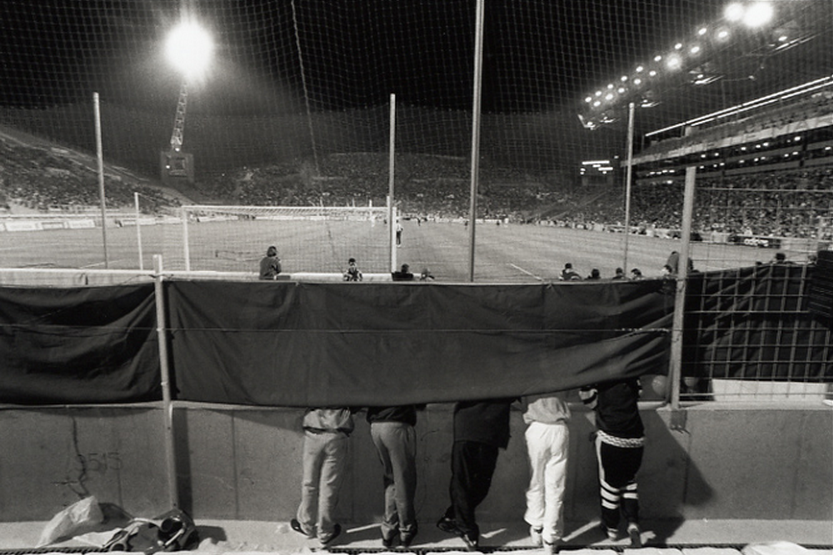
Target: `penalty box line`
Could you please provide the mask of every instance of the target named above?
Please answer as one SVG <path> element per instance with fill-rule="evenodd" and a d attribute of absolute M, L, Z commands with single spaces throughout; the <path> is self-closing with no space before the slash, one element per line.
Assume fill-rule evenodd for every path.
<path fill-rule="evenodd" d="M 532 277 L 540 281 L 544 281 L 544 279 L 540 277 L 529 271 L 528 271 L 513 263 L 508 263 L 508 265 L 523 273 Z"/>

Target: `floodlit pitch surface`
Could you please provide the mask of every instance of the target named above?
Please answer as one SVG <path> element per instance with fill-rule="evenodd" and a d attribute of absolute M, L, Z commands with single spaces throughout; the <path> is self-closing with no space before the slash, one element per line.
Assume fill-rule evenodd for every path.
<path fill-rule="evenodd" d="M 270 244 L 277 245 L 285 272 L 341 272 L 349 257 L 355 257 L 364 273 L 389 271 L 388 254 L 389 230 L 384 222 L 316 221 L 268 221 L 192 222 L 188 227 L 191 270 L 203 270 L 256 272 L 258 262 Z M 565 263 L 571 263 L 583 277 L 598 267 L 603 278 L 612 276 L 615 268 L 625 266 L 625 235 L 619 234 L 534 225 L 479 223 L 475 227 L 475 262 L 474 281 L 481 283 L 525 283 L 556 280 Z M 105 269 L 104 238 L 101 228 L 0 233 L 0 266 L 8 268 L 58 268 Z M 426 266 L 439 281 L 465 282 L 469 280 L 471 228 L 463 223 L 418 222 L 405 219 L 401 246 L 396 249 L 397 266 L 406 262 L 416 274 Z M 742 267 L 771 260 L 775 251 L 761 248 L 694 242 L 692 256 L 696 268 L 703 271 Z M 153 269 L 153 254 L 162 254 L 164 269 L 184 270 L 183 230 L 180 224 L 141 226 L 141 236 L 144 270 Z M 657 277 L 670 252 L 681 248 L 679 241 L 631 234 L 627 247 L 627 270 L 638 266 L 646 277 Z M 107 228 L 107 267 L 111 269 L 139 269 L 139 238 L 135 227 Z M 803 256 L 795 255 L 795 262 L 803 262 Z"/>

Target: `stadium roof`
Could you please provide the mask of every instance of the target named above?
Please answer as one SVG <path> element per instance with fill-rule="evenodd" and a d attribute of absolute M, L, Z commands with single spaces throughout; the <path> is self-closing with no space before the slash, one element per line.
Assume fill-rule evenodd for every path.
<path fill-rule="evenodd" d="M 829 0 L 767 0 L 734 3 L 749 11 L 758 6 L 770 7 L 773 18 L 757 26 L 750 26 L 725 14 L 711 21 L 691 25 L 690 32 L 674 39 L 667 48 L 658 50 L 644 60 L 634 60 L 633 65 L 583 95 L 580 116 L 586 127 L 593 128 L 627 119 L 628 104 L 646 108 L 637 110 L 638 128 L 643 133 L 668 129 L 679 135 L 678 124 L 715 112 L 742 105 L 788 90 L 793 96 L 808 95 L 820 90 L 833 90 L 833 3 Z"/>

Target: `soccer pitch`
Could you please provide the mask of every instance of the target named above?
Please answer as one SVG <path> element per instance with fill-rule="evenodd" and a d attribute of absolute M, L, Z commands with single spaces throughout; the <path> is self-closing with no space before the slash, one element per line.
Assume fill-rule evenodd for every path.
<path fill-rule="evenodd" d="M 258 262 L 270 244 L 278 247 L 284 273 L 303 272 L 341 273 L 349 257 L 355 257 L 364 273 L 389 272 L 389 229 L 384 222 L 281 220 L 236 221 L 192 223 L 188 225 L 190 269 L 256 273 Z M 625 236 L 620 234 L 535 225 L 479 223 L 475 226 L 474 281 L 480 283 L 527 283 L 556 280 L 565 263 L 571 263 L 582 277 L 598 267 L 603 278 L 611 277 L 616 267 L 625 267 Z M 0 257 L 3 267 L 105 269 L 105 239 L 101 228 L 89 229 L 7 232 L 0 234 Z M 401 246 L 396 248 L 396 265 L 408 264 L 415 274 L 427 266 L 438 281 L 469 282 L 471 228 L 460 222 L 421 222 L 404 220 Z M 139 240 L 144 270 L 152 270 L 154 254 L 161 254 L 165 270 L 184 270 L 184 235 L 181 223 L 149 226 L 108 227 L 106 231 L 107 269 L 139 269 Z M 696 270 L 707 271 L 748 266 L 773 259 L 774 250 L 734 245 L 692 242 L 692 256 Z M 657 277 L 670 252 L 681 248 L 678 240 L 632 235 L 627 238 L 627 271 L 638 266 L 646 277 Z"/>

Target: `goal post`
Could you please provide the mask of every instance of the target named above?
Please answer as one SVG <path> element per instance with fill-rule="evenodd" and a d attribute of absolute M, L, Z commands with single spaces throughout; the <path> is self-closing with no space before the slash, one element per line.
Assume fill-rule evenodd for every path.
<path fill-rule="evenodd" d="M 302 272 L 328 273 L 344 271 L 349 258 L 356 258 L 362 272 L 388 272 L 392 258 L 389 235 L 392 226 L 388 220 L 388 207 L 371 205 L 365 206 L 303 206 L 186 205 L 181 207 L 181 254 L 185 271 L 257 271 L 259 262 L 269 246 L 276 246 L 285 273 Z"/>

